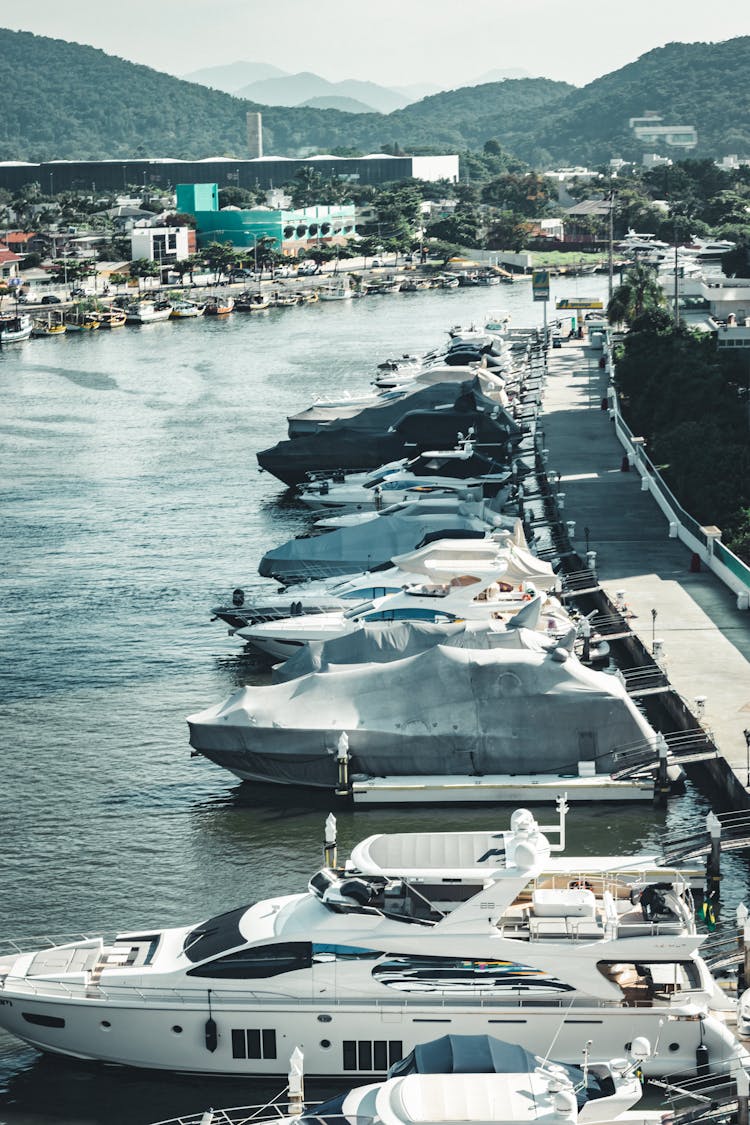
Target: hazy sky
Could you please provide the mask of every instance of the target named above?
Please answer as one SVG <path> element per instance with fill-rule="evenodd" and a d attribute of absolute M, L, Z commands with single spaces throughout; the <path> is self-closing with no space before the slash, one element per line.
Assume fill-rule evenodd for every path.
<path fill-rule="evenodd" d="M 0 22 L 10 28 L 92 45 L 111 53 L 179 76 L 199 68 L 242 60 L 270 62 L 287 71 L 312 70 L 329 79 L 360 78 L 395 85 L 429 81 L 442 86 L 468 85 L 478 76 L 494 68 L 519 67 L 534 75 L 561 79 L 580 85 L 631 61 L 648 50 L 672 41 L 717 41 L 750 34 L 750 1 L 726 0 L 717 8 L 703 0 L 605 0 L 580 5 L 562 0 L 354 0 L 146 0 L 128 0 L 123 6 L 105 5 L 99 0 L 35 0 L 26 6 L 5 0 Z"/>

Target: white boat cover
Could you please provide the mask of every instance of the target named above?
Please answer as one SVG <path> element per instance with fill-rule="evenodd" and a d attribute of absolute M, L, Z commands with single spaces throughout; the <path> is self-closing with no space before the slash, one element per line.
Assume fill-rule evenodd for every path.
<path fill-rule="evenodd" d="M 322 536 L 297 538 L 266 553 L 260 563 L 259 574 L 272 577 L 286 584 L 308 578 L 367 571 L 390 562 L 393 556 L 415 549 L 428 536 L 441 537 L 439 532 L 462 533 L 467 537 L 483 537 L 495 524 L 497 517 L 484 514 L 486 510 L 482 504 L 461 503 L 455 511 L 426 513 L 422 502 L 417 501 L 412 507 L 357 526 L 337 529 Z"/>
<path fill-rule="evenodd" d="M 523 774 L 578 774 L 579 761 L 595 761 L 598 773 L 611 771 L 616 751 L 655 742 L 656 735 L 615 677 L 591 670 L 558 648 L 551 653 L 513 649 L 463 649 L 441 644 L 401 659 L 342 667 L 263 687 L 244 687 L 219 704 L 189 718 L 191 746 L 243 778 L 334 789 L 337 778 L 336 756 L 342 731 L 349 737 L 350 773 L 370 776 Z"/>

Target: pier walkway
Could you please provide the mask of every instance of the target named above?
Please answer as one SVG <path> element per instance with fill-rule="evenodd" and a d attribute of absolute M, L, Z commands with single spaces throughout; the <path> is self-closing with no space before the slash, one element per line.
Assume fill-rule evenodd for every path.
<path fill-rule="evenodd" d="M 663 664 L 672 685 L 696 716 L 701 710 L 695 699 L 705 698 L 704 725 L 750 800 L 750 757 L 743 731 L 750 728 L 750 612 L 736 609 L 736 596 L 709 571 L 691 572 L 691 552 L 678 540 L 669 538 L 667 520 L 649 493 L 641 491 L 638 471 L 621 472 L 623 453 L 607 411 L 601 409 L 608 378 L 599 365 L 600 352 L 572 339 L 549 353 L 549 370 L 542 417 L 543 445 L 548 448 L 548 478 L 552 484 L 560 473 L 559 491 L 564 494 L 562 518 L 575 521 L 574 547 L 583 559 L 588 547 L 596 552 L 596 571 L 601 585 L 613 603 L 622 597 L 630 626 L 650 652 L 655 638 L 663 640 Z"/>

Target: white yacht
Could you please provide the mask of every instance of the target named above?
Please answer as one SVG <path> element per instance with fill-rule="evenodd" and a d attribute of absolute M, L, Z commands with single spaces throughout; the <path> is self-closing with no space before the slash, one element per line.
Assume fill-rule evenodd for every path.
<path fill-rule="evenodd" d="M 283 661 L 296 654 L 300 645 L 348 635 L 374 622 L 387 624 L 407 621 L 440 624 L 469 621 L 486 622 L 496 629 L 503 629 L 510 624 L 523 625 L 554 639 L 564 636 L 574 627 L 570 617 L 557 599 L 539 595 L 532 583 L 521 581 L 520 586 L 506 580 L 510 559 L 500 556 L 490 564 L 473 564 L 471 573 L 444 572 L 439 580 L 416 580 L 391 593 L 351 605 L 347 608 L 314 614 L 296 614 L 271 621 L 257 622 L 235 630 L 236 634 L 273 661 Z"/>
<path fill-rule="evenodd" d="M 516 584 L 529 581 L 546 592 L 558 582 L 550 566 L 529 552 L 521 521 L 492 512 L 487 505 L 487 515 L 499 525 L 487 539 L 434 540 L 414 553 L 414 569 L 409 554 L 400 555 L 398 563 L 373 572 L 359 572 L 340 577 L 305 581 L 285 588 L 246 590 L 239 588 L 234 591 L 232 605 L 215 606 L 212 611 L 214 618 L 226 622 L 233 633 L 236 629 L 254 622 L 351 608 L 355 604 L 372 601 L 401 591 L 404 586 L 420 581 L 423 575 L 446 574 L 449 565 L 458 570 L 469 565 L 494 562 L 501 548 L 511 544 L 515 547 L 508 565 Z M 366 522 L 403 510 L 403 505 L 394 506 L 379 513 L 355 513 L 356 522 Z M 425 499 L 419 502 L 425 511 L 449 510 L 449 501 Z M 353 526 L 346 516 L 338 516 L 339 526 Z"/>
<path fill-rule="evenodd" d="M 651 1043 L 643 1037 L 634 1038 L 628 1058 L 599 1061 L 591 1042 L 584 1040 L 577 1065 L 559 1063 L 491 1035 L 447 1035 L 417 1047 L 389 1069 L 386 1080 L 357 1087 L 323 1103 L 304 1105 L 304 1054 L 296 1048 L 291 1057 L 286 1107 L 281 1097 L 261 1107 L 237 1107 L 156 1123 L 162 1125 L 271 1125 L 401 1125 L 602 1125 L 609 1122 L 627 1125 L 663 1125 L 664 1113 L 660 1110 L 639 1108 L 644 1091 L 637 1072 L 652 1052 Z"/>
<path fill-rule="evenodd" d="M 516 810 L 506 832 L 432 833 L 364 840 L 342 868 L 334 859 L 311 879 L 306 893 L 275 897 L 179 927 L 149 926 L 108 939 L 98 937 L 22 952 L 11 946 L 0 970 L 0 1027 L 36 1048 L 75 1058 L 170 1071 L 244 1076 L 282 1074 L 294 1045 L 302 1048 L 310 1075 L 346 1077 L 378 1076 L 436 1034 L 502 1034 L 529 1051 L 573 1064 L 580 1060 L 582 1040 L 595 1039 L 599 1058 L 622 1056 L 639 1035 L 660 1045 L 642 1067 L 646 1075 L 664 1075 L 695 1066 L 697 1050 L 713 1070 L 750 1061 L 728 1028 L 713 1012 L 729 1005 L 700 956 L 687 880 L 652 856 L 564 857 L 526 810 Z"/>
<path fill-rule="evenodd" d="M 346 475 L 342 472 L 320 481 L 313 481 L 299 488 L 299 499 L 313 509 L 344 508 L 355 511 L 376 510 L 428 493 L 472 494 L 476 497 L 494 498 L 502 489 L 506 498 L 510 496 L 511 468 L 477 453 L 471 435 L 467 439 L 459 434 L 459 445 L 453 450 L 428 450 L 413 458 L 390 463 L 370 472 Z"/>

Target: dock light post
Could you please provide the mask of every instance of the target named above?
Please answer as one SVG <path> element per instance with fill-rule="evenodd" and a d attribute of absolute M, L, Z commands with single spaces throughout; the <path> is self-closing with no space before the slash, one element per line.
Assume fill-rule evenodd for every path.
<path fill-rule="evenodd" d="M 304 1056 L 299 1047 L 295 1047 L 290 1058 L 290 1067 L 288 1075 L 288 1092 L 289 1096 L 288 1111 L 291 1116 L 300 1116 L 304 1109 Z"/>
<path fill-rule="evenodd" d="M 326 867 L 335 868 L 337 859 L 337 823 L 334 814 L 330 813 L 326 819 L 325 823 L 324 844 L 324 859 Z"/>

